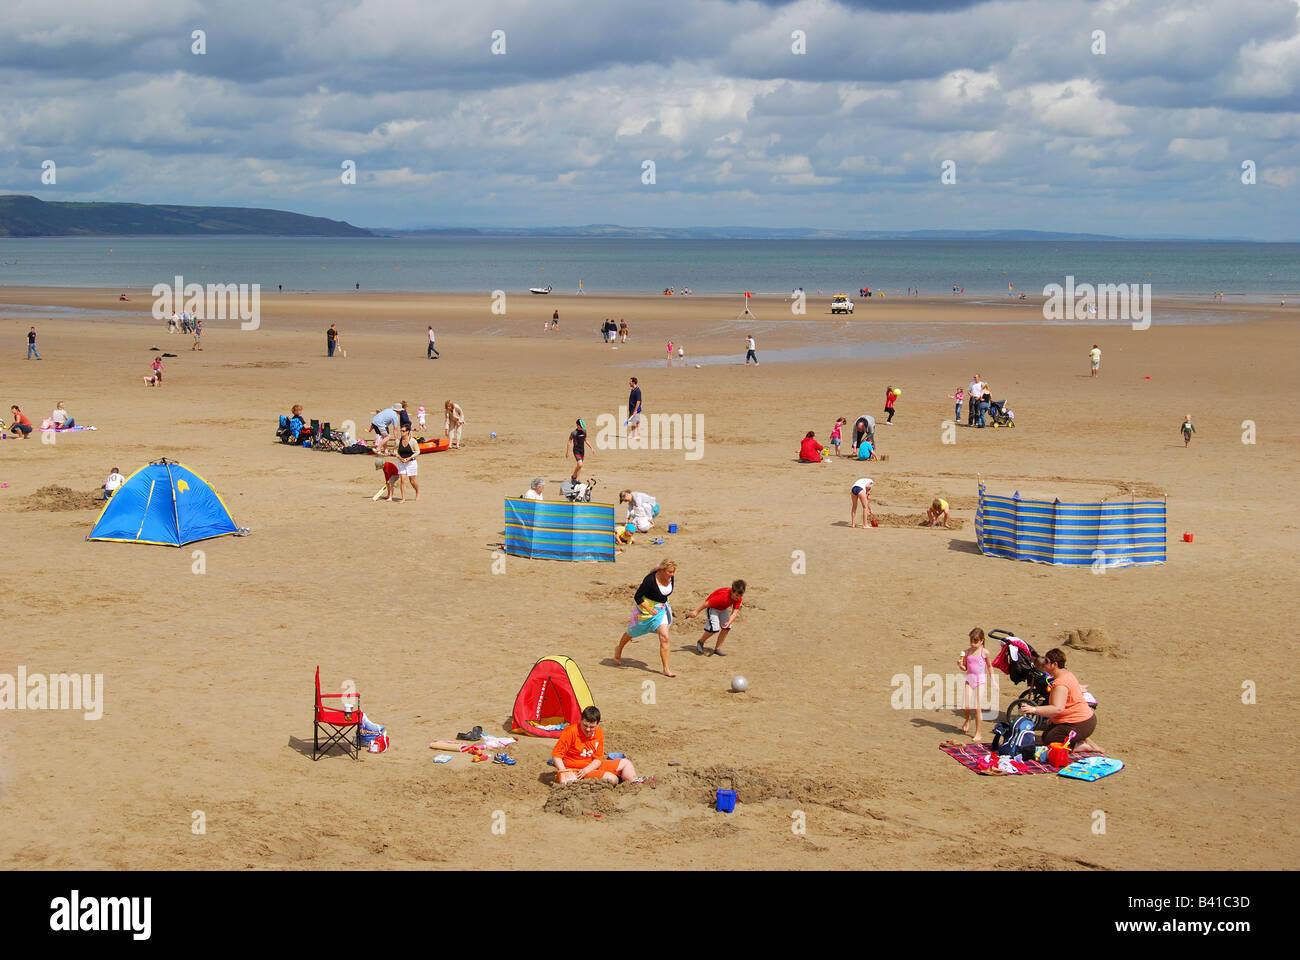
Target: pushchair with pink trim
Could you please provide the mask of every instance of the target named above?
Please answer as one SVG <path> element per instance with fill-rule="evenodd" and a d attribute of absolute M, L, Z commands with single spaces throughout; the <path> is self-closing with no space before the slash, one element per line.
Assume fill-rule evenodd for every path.
<path fill-rule="evenodd" d="M 992 662 L 992 666 L 1006 674 L 1015 685 L 1025 684 L 1028 688 L 1011 702 L 1005 713 L 1005 721 L 1010 726 L 1022 715 L 1024 706 L 1043 706 L 1049 703 L 1053 679 L 1040 667 L 1040 655 L 1028 642 L 1003 629 L 993 629 L 988 632 L 989 639 L 996 640 L 1001 646 L 1001 650 Z M 1042 729 L 1048 725 L 1044 718 L 1035 716 L 1035 728 Z M 1093 708 L 1097 706 L 1096 699 L 1085 692 L 1085 697 Z"/>

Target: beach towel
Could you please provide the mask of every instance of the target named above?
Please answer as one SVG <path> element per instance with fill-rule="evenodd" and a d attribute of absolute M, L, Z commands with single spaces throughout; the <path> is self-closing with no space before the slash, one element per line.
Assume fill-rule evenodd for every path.
<path fill-rule="evenodd" d="M 1064 777 L 1092 782 L 1120 771 L 1124 766 L 1123 762 L 1117 759 L 1099 755 L 1090 755 L 1074 761 L 1059 770 L 1059 775 Z"/>
<path fill-rule="evenodd" d="M 954 744 L 950 743 L 940 745 L 941 750 L 972 771 L 981 772 L 981 758 L 992 755 L 995 764 L 998 756 L 991 750 L 991 745 L 974 743 L 964 744 Z M 1015 774 L 1056 773 L 1056 769 L 1047 764 L 1036 761 L 1009 761 Z M 989 761 L 985 761 L 986 767 Z"/>

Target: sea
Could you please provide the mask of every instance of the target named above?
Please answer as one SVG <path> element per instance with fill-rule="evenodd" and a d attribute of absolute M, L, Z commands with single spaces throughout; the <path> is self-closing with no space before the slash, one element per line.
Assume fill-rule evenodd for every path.
<path fill-rule="evenodd" d="M 893 240 L 633 239 L 448 237 L 405 238 L 96 237 L 20 239 L 0 238 L 0 288 L 18 286 L 144 288 L 176 282 L 260 284 L 263 292 L 374 291 L 521 293 L 537 286 L 565 294 L 660 294 L 667 288 L 701 294 L 787 295 L 798 287 L 810 295 L 857 294 L 863 286 L 892 298 L 916 289 L 921 296 L 951 295 L 954 286 L 968 297 L 1041 296 L 1047 284 L 1064 284 L 1070 275 L 1076 284 L 1150 283 L 1152 296 L 1208 299 L 1218 292 L 1238 303 L 1300 298 L 1300 244 L 1205 241 L 1004 241 L 910 238 Z"/>

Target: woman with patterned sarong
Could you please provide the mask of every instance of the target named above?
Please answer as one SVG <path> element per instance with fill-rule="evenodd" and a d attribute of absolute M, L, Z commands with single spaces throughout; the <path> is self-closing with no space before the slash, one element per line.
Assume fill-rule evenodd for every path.
<path fill-rule="evenodd" d="M 673 617 L 669 599 L 674 587 L 674 577 L 677 565 L 674 561 L 666 559 L 645 577 L 634 597 L 634 608 L 627 629 L 618 642 L 613 658 L 615 665 L 622 665 L 622 653 L 625 646 L 631 639 L 655 632 L 659 636 L 660 654 L 664 677 L 676 677 L 669 669 L 669 630 Z"/>

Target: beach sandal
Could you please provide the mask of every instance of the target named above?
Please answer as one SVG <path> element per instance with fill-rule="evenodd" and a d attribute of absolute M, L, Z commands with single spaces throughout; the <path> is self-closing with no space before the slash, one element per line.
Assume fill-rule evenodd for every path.
<path fill-rule="evenodd" d="M 652 545 L 663 545 L 665 542 L 663 538 L 659 537 L 651 540 L 648 542 Z"/>
<path fill-rule="evenodd" d="M 476 726 L 468 733 L 457 733 L 456 739 L 464 741 L 475 742 L 482 739 L 482 726 Z"/>
<path fill-rule="evenodd" d="M 716 648 L 711 652 L 715 656 L 727 656 L 724 652 Z"/>
<path fill-rule="evenodd" d="M 493 763 L 509 766 L 514 765 L 518 762 L 515 759 L 510 757 L 505 753 L 497 753 L 493 759 Z"/>

